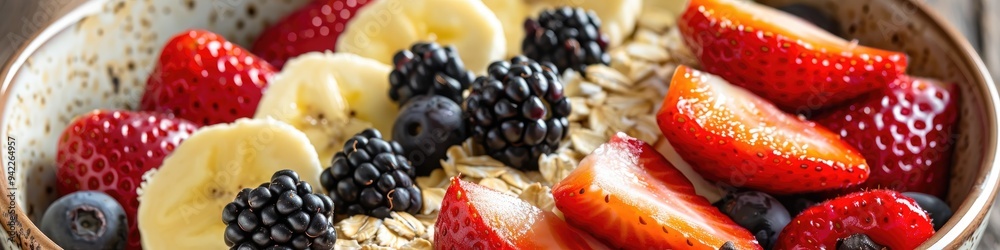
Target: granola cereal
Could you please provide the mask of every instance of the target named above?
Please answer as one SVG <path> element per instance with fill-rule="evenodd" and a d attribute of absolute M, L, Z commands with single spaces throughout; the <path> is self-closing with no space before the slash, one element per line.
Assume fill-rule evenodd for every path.
<path fill-rule="evenodd" d="M 338 249 L 432 249 L 434 225 L 451 176 L 455 176 L 517 197 L 542 209 L 556 212 L 551 192 L 551 186 L 566 177 L 586 155 L 608 140 L 616 132 L 622 131 L 654 145 L 662 139 L 656 123 L 655 114 L 666 91 L 674 69 L 680 64 L 697 65 L 697 61 L 683 44 L 674 23 L 673 16 L 668 13 L 643 14 L 631 39 L 608 52 L 612 59 L 611 66 L 593 65 L 587 68 L 586 77 L 574 71 L 564 72 L 562 78 L 567 96 L 572 106 L 569 135 L 555 152 L 539 158 L 539 171 L 523 171 L 512 168 L 482 153 L 470 139 L 447 150 L 447 158 L 441 161 L 442 168 L 434 170 L 430 175 L 416 178 L 415 183 L 423 192 L 424 207 L 420 214 L 393 213 L 391 217 L 381 220 L 363 215 L 356 215 L 335 224 L 341 238 L 337 244 Z"/>

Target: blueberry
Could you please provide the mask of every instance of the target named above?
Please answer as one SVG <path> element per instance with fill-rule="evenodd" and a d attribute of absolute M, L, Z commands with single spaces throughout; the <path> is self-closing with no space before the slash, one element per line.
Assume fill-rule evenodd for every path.
<path fill-rule="evenodd" d="M 128 226 L 126 216 L 120 204 L 107 194 L 95 191 L 77 191 L 59 199 L 49 206 L 42 218 L 41 231 L 58 245 L 65 249 L 124 249 L 127 241 Z"/>
<path fill-rule="evenodd" d="M 778 7 L 778 9 L 787 13 L 794 15 L 807 21 L 831 33 L 835 34 L 839 34 L 839 25 L 837 21 L 826 15 L 818 9 L 804 4 L 792 4 Z"/>
<path fill-rule="evenodd" d="M 779 197 L 779 201 L 786 207 L 790 215 L 795 216 L 807 209 L 817 204 L 818 202 L 814 200 L 801 196 L 789 196 L 787 197 Z"/>
<path fill-rule="evenodd" d="M 440 167 L 440 160 L 445 158 L 447 149 L 452 146 L 462 143 L 468 136 L 461 107 L 452 100 L 442 96 L 419 96 L 411 99 L 401 109 L 393 127 L 393 139 L 401 145 L 405 155 L 416 169 L 416 175 L 426 176 L 434 169 Z"/>
<path fill-rule="evenodd" d="M 778 235 L 781 231 L 791 220 L 789 213 L 779 201 L 766 193 L 754 191 L 742 191 L 728 194 L 719 204 L 719 209 L 725 214 L 735 221 L 739 225 L 747 229 L 756 236 L 757 239 L 765 249 L 771 249 L 773 246 Z"/>
<path fill-rule="evenodd" d="M 935 230 L 939 230 L 950 218 L 953 214 L 947 203 L 937 197 L 927 194 L 916 192 L 904 192 L 903 195 L 911 198 L 923 209 L 927 212 L 932 220 L 933 226 Z"/>

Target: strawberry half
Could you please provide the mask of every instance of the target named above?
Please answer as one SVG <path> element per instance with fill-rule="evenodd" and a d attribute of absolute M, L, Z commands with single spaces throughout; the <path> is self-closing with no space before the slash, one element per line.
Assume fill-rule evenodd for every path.
<path fill-rule="evenodd" d="M 141 101 L 141 110 L 170 113 L 201 125 L 231 122 L 239 118 L 251 117 L 254 113 L 270 78 L 275 74 L 275 69 L 269 64 L 238 46 L 227 41 L 219 35 L 203 30 L 189 30 L 174 37 L 165 45 L 153 73 L 149 77 L 146 89 Z"/>
<path fill-rule="evenodd" d="M 943 196 L 948 186 L 948 174 L 951 162 L 952 146 L 956 143 L 953 136 L 954 126 L 958 116 L 957 85 L 947 84 L 935 80 L 915 77 L 902 77 L 883 90 L 868 94 L 856 101 L 828 113 L 818 115 L 814 118 L 816 122 L 841 135 L 844 141 L 860 150 L 872 169 L 869 179 L 861 185 L 848 191 L 877 188 L 884 188 L 907 192 L 920 192 L 938 196 Z"/>
<path fill-rule="evenodd" d="M 907 59 L 904 54 L 857 45 L 857 41 L 847 41 L 792 15 L 749 1 L 725 0 L 692 0 L 677 23 L 686 43 L 700 59 L 703 67 L 707 72 L 719 75 L 733 84 L 743 87 L 789 111 L 799 112 L 818 109 L 839 103 L 884 86 L 906 71 Z"/>
<path fill-rule="evenodd" d="M 56 163 L 58 167 L 56 173 L 58 194 L 64 195 L 81 190 L 94 190 L 106 193 L 117 200 L 125 210 L 129 226 L 128 249 L 141 249 L 141 240 L 136 218 L 136 214 L 139 203 L 136 190 L 142 182 L 142 176 L 151 169 L 159 168 L 164 158 L 197 129 L 196 125 L 188 121 L 154 113 L 109 110 L 96 110 L 75 118 L 62 133 L 58 143 Z"/>
<path fill-rule="evenodd" d="M 718 77 L 680 65 L 676 70 L 667 94 L 657 115 L 658 124 L 665 137 L 686 162 L 690 163 L 695 170 L 708 180 L 721 182 L 737 187 L 745 187 L 775 194 L 790 194 L 842 188 L 861 183 L 868 178 L 869 170 L 863 157 L 854 148 L 840 140 L 837 135 L 811 122 L 786 114 L 763 99 Z"/>
<path fill-rule="evenodd" d="M 329 50 L 335 52 L 335 46 L 340 35 L 344 31 L 348 21 L 352 19 L 358 10 L 374 0 L 314 0 L 263 31 L 251 47 L 253 52 L 266 60 L 278 69 L 282 68 L 285 62 L 289 59 L 308 52 Z"/>
<path fill-rule="evenodd" d="M 736 249 L 762 249 L 750 232 L 736 224 L 709 203 L 707 199 L 697 195 L 690 181 L 651 146 L 637 139 L 618 133 L 581 161 L 579 165 L 573 172 L 554 187 L 553 192 L 556 206 L 570 224 L 587 231 L 616 248 L 633 249 L 718 249 L 728 242 Z"/>
<path fill-rule="evenodd" d="M 435 249 L 606 249 L 608 248 L 590 236 L 568 225 L 552 212 L 542 210 L 518 198 L 472 183 L 461 180 L 454 176 L 441 204 L 441 211 L 435 225 L 434 245 Z"/>
<path fill-rule="evenodd" d="M 876 244 L 893 249 L 905 250 L 914 249 L 934 234 L 933 226 L 927 214 L 910 198 L 895 191 L 885 190 L 871 190 L 850 194 L 821 203 L 805 210 L 793 219 L 781 232 L 775 249 L 837 249 L 837 241 L 855 234 L 865 234 Z"/>

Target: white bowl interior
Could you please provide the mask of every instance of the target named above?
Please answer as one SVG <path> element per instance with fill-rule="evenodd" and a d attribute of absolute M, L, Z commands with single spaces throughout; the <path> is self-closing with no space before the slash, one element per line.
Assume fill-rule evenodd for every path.
<path fill-rule="evenodd" d="M 262 29 L 308 0 L 228 0 L 206 1 L 184 0 L 150 0 L 134 1 L 114 0 L 91 3 L 94 7 L 85 18 L 58 33 L 31 55 L 15 76 L 3 113 L 6 124 L 2 129 L 4 136 L 16 139 L 16 202 L 33 222 L 38 222 L 45 209 L 57 196 L 55 189 L 55 157 L 57 137 L 74 116 L 98 108 L 118 108 L 127 109 L 136 107 L 160 49 L 169 37 L 189 28 L 200 28 L 218 32 L 239 45 L 248 46 Z M 997 139 L 988 127 L 996 125 L 986 119 L 993 111 L 985 109 L 989 96 L 973 85 L 976 78 L 975 65 L 970 65 L 954 52 L 959 47 L 946 41 L 942 32 L 924 32 L 932 23 L 928 20 L 912 20 L 912 10 L 891 7 L 892 1 L 828 0 L 813 2 L 844 20 L 856 20 L 841 25 L 845 32 L 867 44 L 888 48 L 899 48 L 911 54 L 911 74 L 940 78 L 962 84 L 960 124 L 948 201 L 955 210 L 962 206 L 973 187 L 988 154 L 981 146 Z M 899 14 L 904 22 L 885 19 Z M 763 1 L 775 3 L 802 2 L 786 0 Z"/>
<path fill-rule="evenodd" d="M 15 201 L 34 222 L 38 222 L 45 209 L 57 196 L 55 189 L 55 161 L 56 143 L 61 132 L 73 117 L 94 109 L 103 108 L 129 109 L 137 107 L 147 79 L 166 40 L 184 30 L 194 28 L 206 29 L 224 35 L 229 41 L 248 47 L 263 29 L 307 1 L 303 0 L 238 0 L 204 1 L 185 0 L 125 1 L 118 0 L 93 3 L 92 13 L 53 37 L 28 58 L 13 80 L 12 98 L 5 106 L 6 122 L 2 132 L 17 141 L 15 186 L 19 187 Z"/>

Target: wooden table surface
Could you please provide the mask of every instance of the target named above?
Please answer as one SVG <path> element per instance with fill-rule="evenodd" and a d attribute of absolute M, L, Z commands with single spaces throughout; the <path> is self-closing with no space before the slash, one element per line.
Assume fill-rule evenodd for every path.
<path fill-rule="evenodd" d="M 1000 51 L 1000 14 L 1000 0 L 923 0 L 944 16 L 969 39 L 970 43 L 977 49 L 997 81 L 1000 82 Z M 85 0 L 0 0 L 0 63 L 5 62 L 9 56 L 39 28 L 48 23 L 51 18 L 57 17 Z M 981 249 L 1000 249 L 1000 210 L 1000 206 L 994 203 L 993 213 L 988 219 L 990 223 L 979 247 Z"/>

